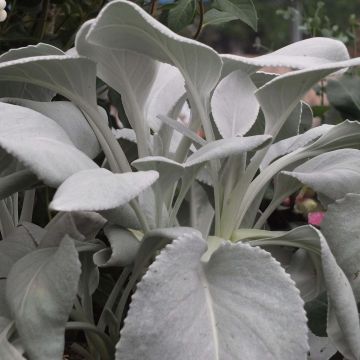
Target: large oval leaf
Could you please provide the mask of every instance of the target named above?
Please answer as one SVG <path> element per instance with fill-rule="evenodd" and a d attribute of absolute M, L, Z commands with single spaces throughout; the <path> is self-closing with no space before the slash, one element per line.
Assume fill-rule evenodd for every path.
<path fill-rule="evenodd" d="M 81 270 L 77 251 L 72 240 L 66 236 L 58 248 L 47 248 L 34 251 L 19 260 L 14 266 L 10 272 L 7 283 L 7 300 L 16 323 L 16 327 L 26 351 L 30 358 L 40 360 L 61 360 L 63 356 L 65 325 L 68 319 L 78 288 L 78 283 Z"/>
<path fill-rule="evenodd" d="M 18 105 L 34 110 L 53 120 L 64 129 L 74 145 L 92 159 L 98 155 L 100 151 L 100 146 L 99 142 L 81 110 L 72 103 L 65 101 L 40 102 L 22 99 L 6 98 L 8 99 L 3 99 L 8 103 Z M 104 123 L 107 123 L 107 115 L 105 110 L 99 107 L 99 112 L 103 113 Z"/>
<path fill-rule="evenodd" d="M 3 103 L 0 103 L 1 116 L 0 117 L 0 145 L 4 150 L 12 155 L 19 160 L 49 186 L 56 187 L 71 175 L 79 171 L 91 168 L 95 168 L 98 166 L 82 152 L 75 148 L 70 139 L 64 130 L 52 120 L 35 111 L 20 106 Z"/>
<path fill-rule="evenodd" d="M 96 169 L 92 170 L 87 170 L 79 172 L 68 178 L 58 189 L 49 207 L 58 211 L 96 211 L 112 209 L 125 204 L 137 196 L 144 190 L 149 187 L 157 180 L 159 175 L 156 171 L 151 171 L 119 174 L 115 174 L 105 169 Z"/>
<path fill-rule="evenodd" d="M 214 359 L 285 359 L 305 359 L 307 351 L 307 335 L 306 319 L 299 294 L 293 283 L 279 264 L 265 251 L 242 244 L 232 245 L 228 243 L 223 244 L 213 254 L 208 263 L 203 263 L 199 260 L 206 250 L 206 242 L 194 234 L 182 236 L 166 247 L 151 266 L 138 287 L 131 304 L 116 352 L 117 359 L 157 360 L 161 358 L 174 360 L 193 359 L 205 360 Z"/>
<path fill-rule="evenodd" d="M 224 78 L 217 86 L 212 97 L 211 102 L 212 113 L 214 117 L 214 120 L 223 138 L 229 138 L 244 134 L 248 132 L 256 120 L 259 110 L 259 104 L 254 93 L 258 90 L 248 75 L 240 70 L 233 72 Z"/>

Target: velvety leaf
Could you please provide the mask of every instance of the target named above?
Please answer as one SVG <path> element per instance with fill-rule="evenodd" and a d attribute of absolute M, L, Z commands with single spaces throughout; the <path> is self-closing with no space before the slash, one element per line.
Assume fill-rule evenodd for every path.
<path fill-rule="evenodd" d="M 248 75 L 240 70 L 233 72 L 221 80 L 215 89 L 211 102 L 212 113 L 216 124 L 223 138 L 229 138 L 246 134 L 250 129 L 256 120 L 259 110 L 259 104 L 255 96 L 256 87 Z"/>
<path fill-rule="evenodd" d="M 63 101 L 45 102 L 37 102 L 29 100 L 19 99 L 6 99 L 7 103 L 23 106 L 38 112 L 53 120 L 64 129 L 74 145 L 92 159 L 96 157 L 100 152 L 100 145 L 94 133 L 80 109 L 70 102 Z M 99 107 L 99 112 L 102 112 L 104 119 L 104 123 L 107 124 L 107 114 L 103 109 Z"/>
<path fill-rule="evenodd" d="M 226 13 L 234 15 L 238 19 L 242 21 L 251 27 L 255 31 L 257 31 L 257 16 L 255 8 L 252 0 L 215 0 L 214 7 Z"/>
<path fill-rule="evenodd" d="M 79 172 L 70 177 L 58 188 L 49 207 L 58 211 L 96 211 L 112 209 L 125 204 L 137 196 L 144 190 L 153 184 L 158 178 L 158 173 L 154 171 L 141 172 L 131 173 L 115 174 L 105 169 L 96 169 L 92 170 L 87 170 Z"/>
<path fill-rule="evenodd" d="M 168 16 L 168 25 L 173 31 L 177 32 L 181 30 L 192 22 L 195 15 L 196 5 L 196 0 L 180 0 L 175 3 L 175 6 L 170 9 Z"/>
<path fill-rule="evenodd" d="M 7 61 L 0 63 L 0 81 L 12 81 L 25 83 L 44 87 L 51 90 L 79 103 L 84 101 L 94 107 L 96 106 L 96 87 L 95 80 L 96 68 L 94 63 L 86 58 L 72 57 L 64 55 L 49 55 L 45 56 L 37 56 Z M 7 97 L 12 96 L 8 93 Z"/>
<path fill-rule="evenodd" d="M 110 244 L 110 248 L 103 249 L 98 252 L 94 254 L 93 259 L 95 264 L 100 267 L 110 267 L 114 266 L 119 267 L 124 267 L 130 265 L 134 262 L 135 258 L 140 246 L 139 240 L 129 230 L 113 225 L 108 225 L 104 230 L 105 234 L 108 239 Z"/>
<path fill-rule="evenodd" d="M 157 156 L 148 157 L 142 158 L 136 160 L 131 164 L 138 170 L 145 171 L 154 170 L 159 173 L 159 178 L 157 182 L 160 191 L 164 193 L 178 181 L 184 172 L 184 166 L 170 159 L 163 157 Z"/>
<path fill-rule="evenodd" d="M 329 206 L 324 219 L 321 225 L 321 229 L 328 242 L 328 244 L 338 264 L 343 270 L 347 277 L 353 289 L 356 299 L 360 301 L 360 223 L 358 215 L 360 208 L 360 195 L 356 194 L 347 194 L 344 199 L 339 200 Z"/>
<path fill-rule="evenodd" d="M 360 193 L 360 150 L 354 149 L 341 149 L 319 155 L 297 167 L 292 172 L 286 171 L 282 173 L 290 176 L 307 185 L 324 196 L 322 199 L 326 204 L 330 201 L 342 198 L 348 193 Z"/>
<path fill-rule="evenodd" d="M 12 268 L 7 280 L 7 300 L 15 320 L 16 327 L 29 357 L 39 360 L 62 359 L 64 346 L 64 336 L 65 326 L 77 292 L 80 269 L 80 263 L 78 259 L 78 255 L 72 240 L 66 236 L 58 248 L 47 248 L 34 251 L 19 260 Z"/>
<path fill-rule="evenodd" d="M 296 71 L 279 76 L 259 89 L 256 95 L 258 99 L 265 116 L 265 134 L 276 136 L 281 129 L 288 116 L 305 93 L 314 85 L 323 78 L 338 70 L 353 66 L 360 65 L 360 59 L 351 59 L 351 60 L 328 63 L 310 68 Z"/>
<path fill-rule="evenodd" d="M 360 149 L 360 121 L 350 121 L 346 120 L 339 124 L 334 126 L 322 135 L 318 140 L 306 147 L 306 150 L 318 150 L 329 151 L 347 147 L 348 148 L 353 148 Z"/>
<path fill-rule="evenodd" d="M 206 128 L 210 126 L 207 112 L 209 97 L 219 78 L 222 64 L 221 60 L 217 53 L 207 46 L 193 40 L 179 36 L 157 21 L 140 7 L 131 2 L 119 0 L 110 2 L 102 9 L 87 35 L 87 40 L 91 43 L 116 50 L 128 50 L 149 56 L 153 59 L 176 66 L 184 77 L 190 101 L 199 111 L 200 118 Z M 148 35 L 143 36 L 144 32 Z"/>
<path fill-rule="evenodd" d="M 212 142 L 202 147 L 190 156 L 188 158 L 185 163 L 186 167 L 197 165 L 210 160 L 219 159 L 235 155 L 237 155 L 253 150 L 257 150 L 268 145 L 271 140 L 271 137 L 263 135 L 257 135 L 259 136 L 243 137 L 236 137 L 218 140 Z"/>
<path fill-rule="evenodd" d="M 95 168 L 98 166 L 83 153 L 74 147 L 70 139 L 63 129 L 52 120 L 35 111 L 20 106 L 0 103 L 1 114 L 0 121 L 1 132 L 0 137 L 0 146 L 23 163 L 42 180 L 49 186 L 56 187 L 61 183 L 69 176 L 78 171 L 91 168 Z"/>
<path fill-rule="evenodd" d="M 320 65 L 349 59 L 349 54 L 347 49 L 343 43 L 337 40 L 326 38 L 316 38 L 316 37 L 293 43 L 280 49 L 268 54 L 256 57 L 246 57 L 235 55 L 222 55 L 224 66 L 222 71 L 224 76 L 232 71 L 241 69 L 250 74 L 263 67 L 285 67 L 295 69 L 305 69 Z"/>
<path fill-rule="evenodd" d="M 358 359 L 360 355 L 360 344 L 358 340 L 360 337 L 360 327 L 356 301 L 349 282 L 341 268 L 338 265 L 324 237 L 320 231 L 311 226 L 300 226 L 283 235 L 269 238 L 265 240 L 256 240 L 251 242 L 252 245 L 275 245 L 279 246 L 283 245 L 288 246 L 300 247 L 315 252 L 320 251 L 321 263 L 323 278 L 328 297 L 328 319 L 327 332 L 331 341 L 346 358 L 353 359 Z"/>
<path fill-rule="evenodd" d="M 13 97 L 22 98 L 39 101 L 50 101 L 55 95 L 56 91 L 52 91 L 41 86 L 35 85 L 27 83 L 24 78 L 23 82 L 19 81 L 2 81 L 0 89 L 0 98 L 5 97 Z M 32 57 L 38 56 L 55 55 L 65 55 L 61 50 L 53 46 L 42 43 L 39 44 L 10 50 L 0 56 L 0 63 Z"/>
<path fill-rule="evenodd" d="M 225 242 L 214 252 L 208 262 L 203 263 L 199 260 L 206 250 L 206 242 L 194 234 L 181 236 L 167 246 L 152 265 L 138 286 L 130 307 L 116 352 L 117 359 L 145 359 L 149 360 L 162 358 L 181 359 L 258 359 L 262 358 L 285 359 L 305 359 L 307 350 L 306 328 L 306 319 L 297 289 L 281 267 L 267 252 L 241 244 L 233 245 Z"/>
<path fill-rule="evenodd" d="M 333 126 L 325 124 L 320 126 L 312 128 L 306 132 L 302 134 L 289 137 L 286 139 L 281 140 L 271 145 L 267 151 L 266 155 L 264 157 L 260 166 L 261 168 L 265 168 L 267 166 L 273 161 L 279 157 L 285 155 L 308 145 L 312 143 L 333 128 Z"/>

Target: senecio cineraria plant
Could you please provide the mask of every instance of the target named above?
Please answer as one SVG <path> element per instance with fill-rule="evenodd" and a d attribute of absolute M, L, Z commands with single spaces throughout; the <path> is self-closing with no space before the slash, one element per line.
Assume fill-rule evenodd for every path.
<path fill-rule="evenodd" d="M 13 50 L 0 56 L 0 145 L 1 149 L 0 210 L 2 240 L 0 244 L 0 359 L 61 360 L 63 355 L 65 334 L 71 330 L 84 331 L 84 340 L 72 347 L 86 359 L 151 360 L 271 359 L 275 360 L 328 359 L 338 350 L 346 359 L 360 359 L 360 332 L 357 302 L 360 298 L 360 122 L 352 121 L 306 129 L 312 118 L 311 109 L 301 99 L 311 87 L 326 76 L 360 64 L 360 59 L 350 59 L 343 43 L 325 38 L 315 38 L 298 42 L 267 55 L 253 58 L 219 54 L 201 43 L 176 35 L 132 2 L 117 0 L 106 5 L 97 18 L 84 24 L 76 36 L 76 48 L 67 54 L 45 43 Z M 311 226 L 299 226 L 288 232 L 266 231 L 267 218 L 285 198 L 300 188 L 303 183 L 314 189 L 327 212 L 321 231 Z M 132 129 L 110 129 L 105 111 L 96 105 L 96 76 L 120 94 Z M 44 184 L 57 189 L 50 206 L 57 214 L 44 229 L 31 223 L 35 188 Z M 327 337 L 319 338 L 309 330 L 304 305 L 323 294 L 327 296 Z M 100 313 L 94 313 L 93 295 L 99 284 L 99 267 L 119 268 L 118 278 Z M 121 138 L 137 144 L 138 159 L 130 164 L 119 142 Z M 283 75 L 261 72 L 261 67 L 283 66 L 293 70 Z M 273 186 L 272 200 L 263 212 L 258 211 L 268 186 Z M 190 113 L 188 123 L 177 121 L 182 110 Z M 56 93 L 70 101 L 51 101 Z M 204 139 L 197 134 L 200 128 L 204 129 Z"/>

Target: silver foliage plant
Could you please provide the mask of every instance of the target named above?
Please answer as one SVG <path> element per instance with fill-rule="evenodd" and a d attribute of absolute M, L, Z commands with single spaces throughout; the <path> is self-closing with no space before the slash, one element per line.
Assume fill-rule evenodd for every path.
<path fill-rule="evenodd" d="M 343 43 L 325 38 L 315 38 L 298 42 L 267 55 L 253 58 L 219 54 L 209 47 L 171 32 L 135 4 L 122 0 L 115 0 L 105 6 L 97 18 L 84 24 L 77 34 L 75 49 L 68 53 L 44 44 L 12 50 L 0 57 L 0 144 L 1 150 L 0 213 L 2 239 L 0 246 L 0 359 L 61 360 L 63 355 L 66 330 L 83 330 L 87 345 L 75 344 L 72 348 L 88 359 L 144 360 L 329 359 L 337 350 L 348 360 L 360 359 L 360 331 L 357 303 L 360 299 L 360 122 L 354 121 L 309 128 L 312 118 L 310 107 L 301 100 L 304 94 L 320 80 L 331 74 L 340 75 L 347 68 L 360 65 L 360 59 L 350 59 Z M 272 232 L 264 228 L 270 215 L 286 197 L 298 190 L 304 183 L 315 190 L 327 212 L 320 230 L 310 226 L 300 226 L 288 232 Z M 132 129 L 110 129 L 104 110 L 97 106 L 96 76 L 120 94 Z M 59 212 L 44 229 L 31 223 L 34 201 L 34 189 L 44 184 L 57 189 L 49 208 Z M 318 337 L 309 330 L 304 305 L 324 294 L 327 298 L 327 337 Z M 93 295 L 99 285 L 99 268 L 117 267 L 119 276 L 98 318 L 93 316 Z M 130 164 L 119 143 L 119 138 L 136 143 L 139 157 Z M 270 183 L 274 186 L 273 198 L 265 211 L 259 213 L 259 206 Z M 287 67 L 290 71 L 281 75 L 263 72 L 262 67 Z M 93 160 L 102 153 L 106 156 L 102 166 Z M 181 112 L 189 113 L 187 122 L 177 121 Z M 56 93 L 69 101 L 51 101 Z M 102 229 L 107 242 L 96 238 Z M 206 133 L 204 138 L 197 135 L 200 128 Z"/>

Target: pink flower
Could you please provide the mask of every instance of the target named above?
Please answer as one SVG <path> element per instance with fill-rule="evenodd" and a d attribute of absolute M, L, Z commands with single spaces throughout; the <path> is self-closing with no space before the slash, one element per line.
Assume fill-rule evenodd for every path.
<path fill-rule="evenodd" d="M 320 226 L 322 221 L 323 221 L 325 214 L 324 212 L 320 211 L 315 211 L 317 212 L 312 212 L 308 213 L 308 223 L 312 225 L 319 226 Z"/>

